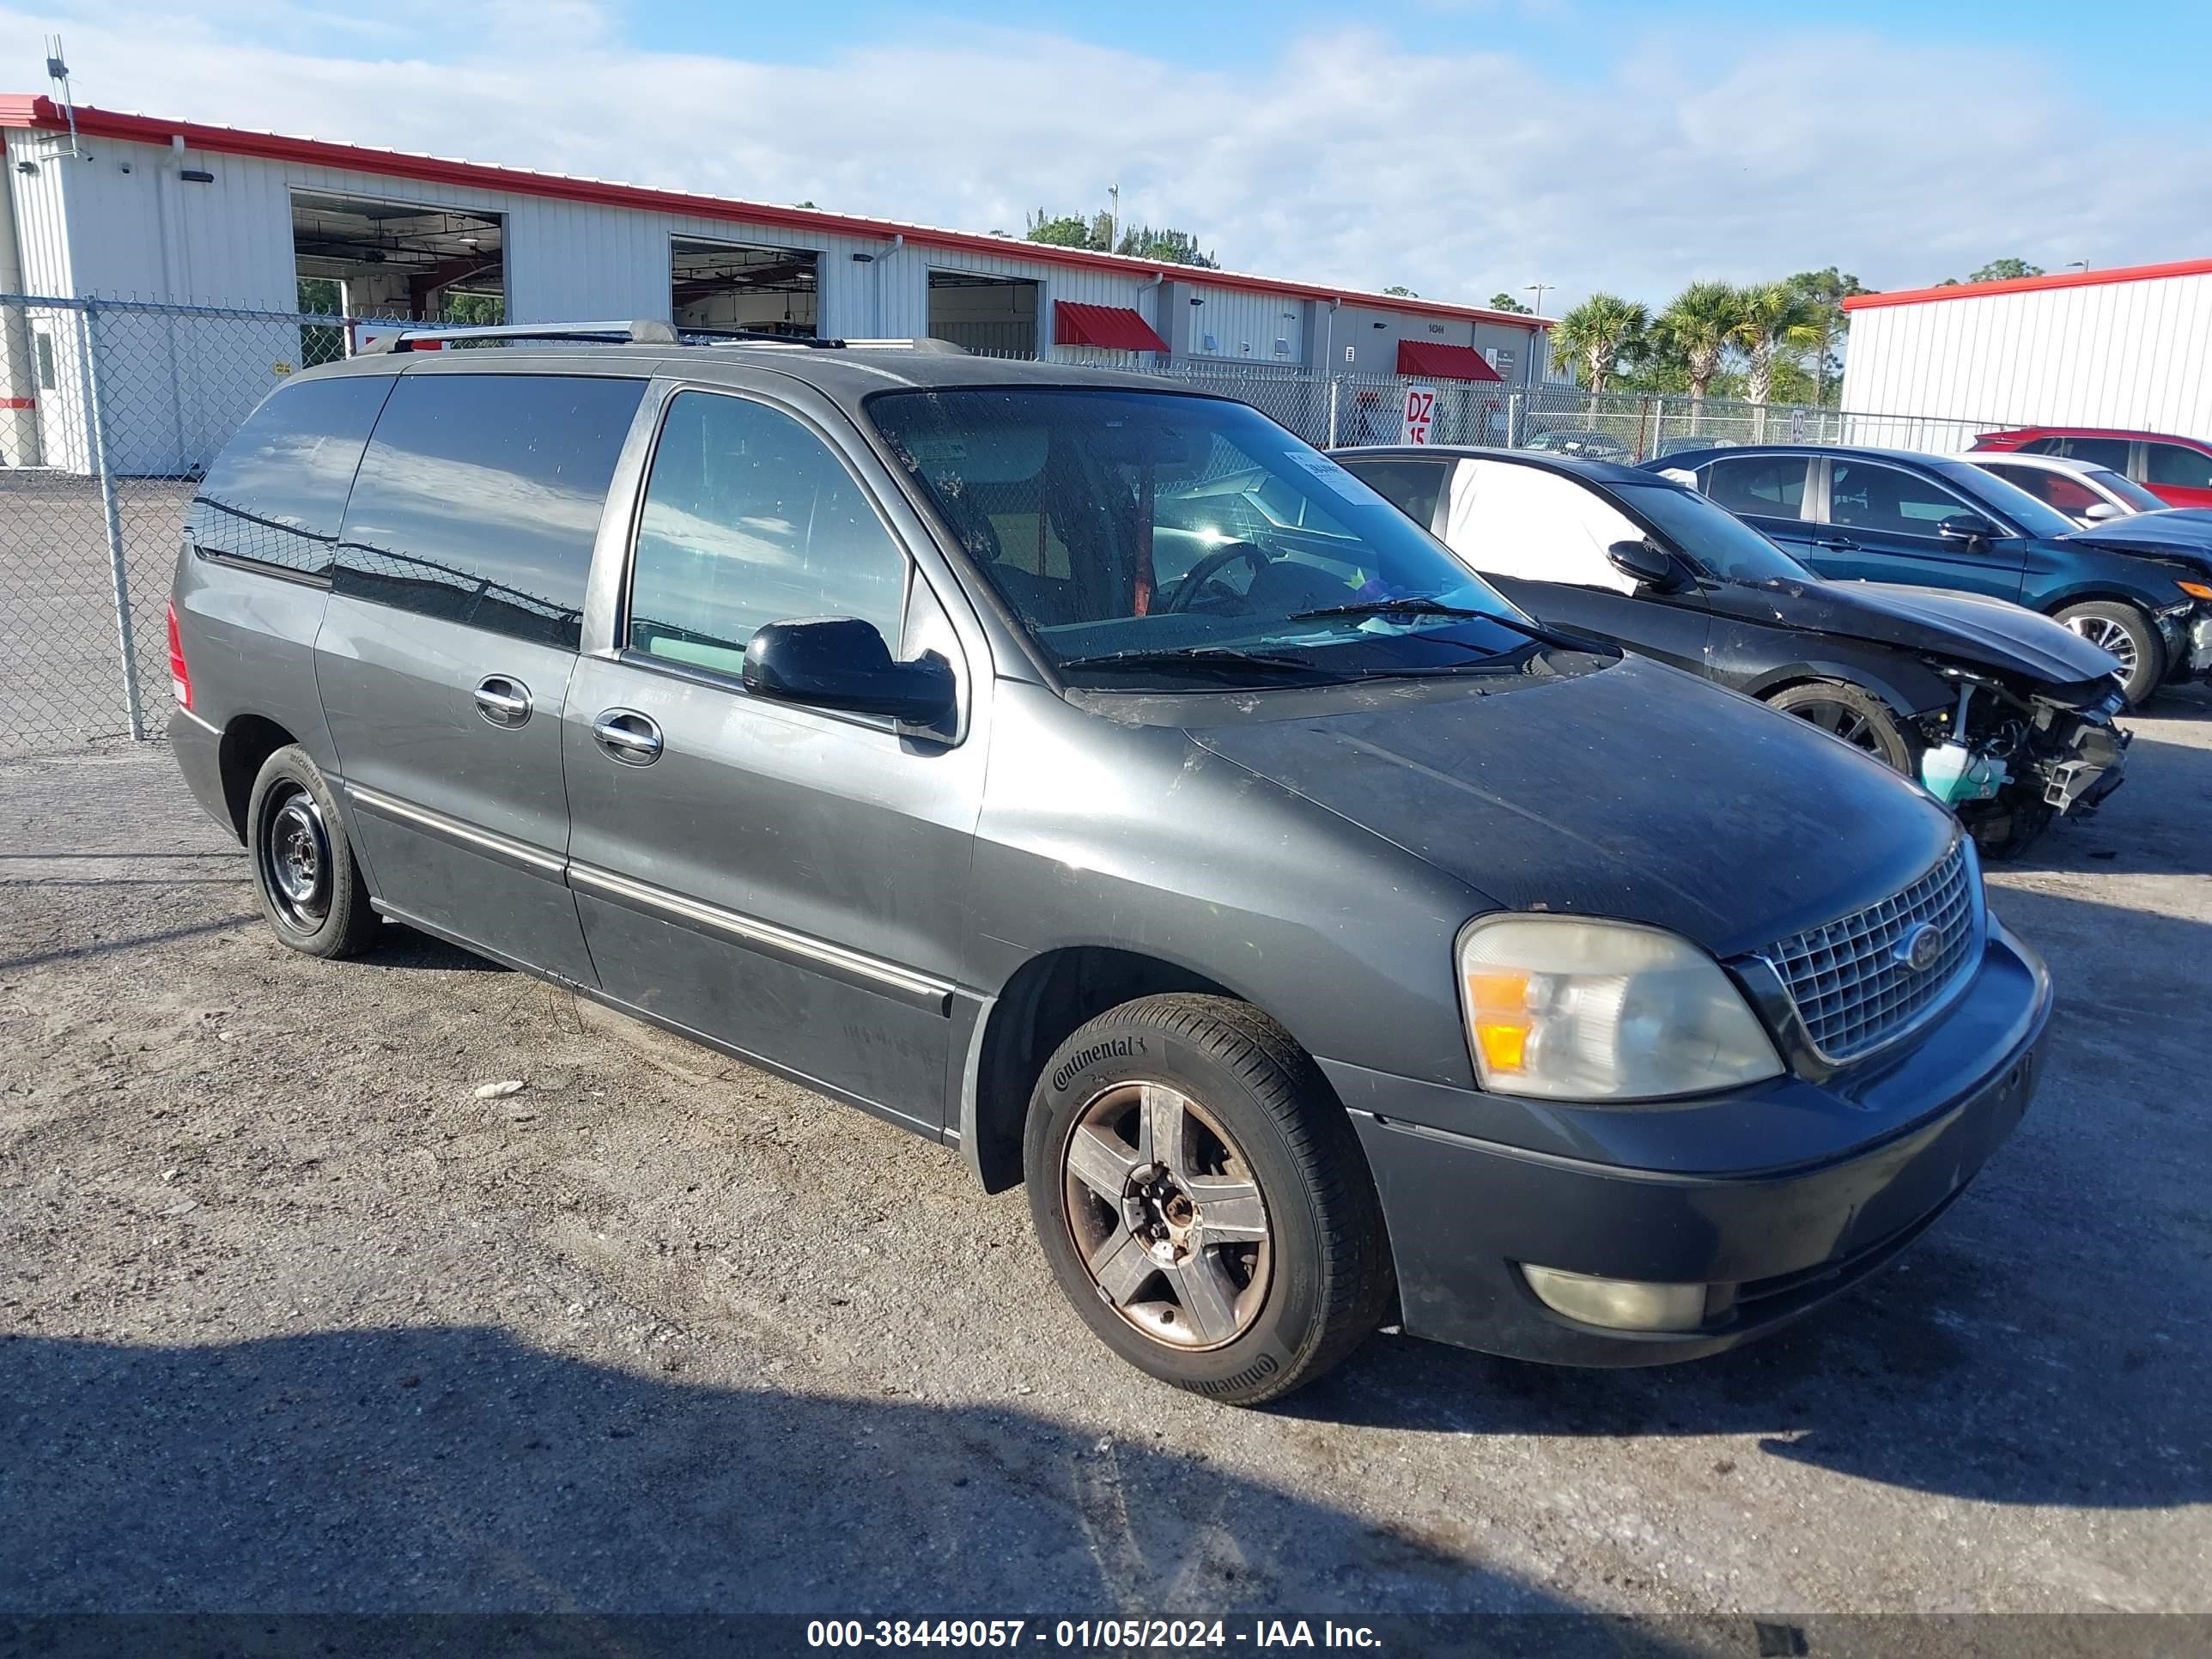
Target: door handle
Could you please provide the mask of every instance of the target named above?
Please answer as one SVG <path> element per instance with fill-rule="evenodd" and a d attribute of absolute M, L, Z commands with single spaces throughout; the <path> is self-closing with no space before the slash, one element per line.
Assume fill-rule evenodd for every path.
<path fill-rule="evenodd" d="M 1811 544 L 1814 548 L 1828 550 L 1857 550 L 1858 544 L 1849 538 L 1835 537 L 1824 538 L 1815 538 Z"/>
<path fill-rule="evenodd" d="M 521 726 L 528 720 L 533 704 L 527 687 L 509 677 L 490 676 L 479 682 L 472 695 L 481 714 L 489 724 L 509 728 Z"/>
<path fill-rule="evenodd" d="M 664 745 L 659 727 L 649 717 L 632 711 L 613 708 L 600 714 L 592 726 L 593 737 L 610 757 L 619 763 L 632 765 L 647 765 L 657 759 Z"/>

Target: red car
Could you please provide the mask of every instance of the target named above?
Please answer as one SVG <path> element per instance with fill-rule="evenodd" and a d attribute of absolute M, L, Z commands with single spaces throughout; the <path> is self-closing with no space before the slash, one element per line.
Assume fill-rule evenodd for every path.
<path fill-rule="evenodd" d="M 1981 434 L 1972 446 L 1977 452 L 2007 451 L 2059 456 L 2105 466 L 2140 484 L 2172 507 L 2212 508 L 2212 442 L 2171 434 L 2086 427 L 2032 426 Z"/>

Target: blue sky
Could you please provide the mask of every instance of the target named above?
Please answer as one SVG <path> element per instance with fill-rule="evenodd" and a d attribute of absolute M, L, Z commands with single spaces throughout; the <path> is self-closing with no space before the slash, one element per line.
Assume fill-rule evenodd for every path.
<path fill-rule="evenodd" d="M 628 9 L 629 33 L 641 46 L 689 52 L 717 37 L 744 41 L 747 53 L 802 63 L 828 61 L 839 48 L 871 37 L 924 38 L 946 22 L 1012 30 L 1041 29 L 1108 46 L 1138 42 L 1167 60 L 1203 66 L 1230 44 L 1335 28 L 1353 19 L 1385 28 L 1408 44 L 1450 50 L 1484 49 L 1519 54 L 1561 78 L 1598 77 L 1613 56 L 1602 45 L 1592 51 L 1592 31 L 1716 41 L 1771 32 L 1792 13 L 1787 3 L 1635 3 L 1629 0 L 1450 0 L 1357 9 L 1302 0 L 1223 0 L 1195 8 L 1186 0 L 1130 0 L 1111 6 L 1068 4 L 1063 0 L 996 0 L 924 6 L 830 0 L 796 7 L 711 0 L 695 8 L 639 6 Z M 2043 58 L 2119 119 L 2160 112 L 2201 119 L 2212 102 L 2212 4 L 2200 0 L 2151 0 L 2087 7 L 2075 0 L 1859 0 L 1828 14 L 1831 21 L 1907 46 L 2006 48 Z"/>
<path fill-rule="evenodd" d="M 841 0 L 656 7 L 586 0 L 382 0 L 373 9 L 311 0 L 119 0 L 33 9 L 0 0 L 0 88 L 36 88 L 41 32 L 63 31 L 82 100 L 117 107 L 969 228 L 1018 230 L 1027 209 L 1093 210 L 1118 181 L 1125 216 L 1193 229 L 1232 267 L 1361 287 L 1402 282 L 1431 296 L 1472 301 L 1543 280 L 1553 312 L 1600 287 L 1656 303 L 1698 276 L 1742 281 L 1835 264 L 1878 287 L 1920 286 L 2002 257 L 2106 265 L 2212 255 L 2212 3 L 2062 5 L 2056 0 L 1870 0 L 1826 9 L 1714 0 L 1667 6 L 1607 0 L 1433 0 L 1364 8 L 1253 0 L 1127 0 L 1110 7 L 1010 0 L 890 5 Z"/>

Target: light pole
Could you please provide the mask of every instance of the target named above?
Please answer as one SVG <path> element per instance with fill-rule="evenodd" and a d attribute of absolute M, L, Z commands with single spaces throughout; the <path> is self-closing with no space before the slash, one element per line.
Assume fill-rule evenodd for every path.
<path fill-rule="evenodd" d="M 1535 296 L 1534 312 L 1540 315 L 1542 309 L 1542 295 L 1544 292 L 1555 289 L 1558 285 L 1540 282 L 1524 285 L 1524 291 L 1533 293 Z"/>
<path fill-rule="evenodd" d="M 1118 212 L 1119 186 L 1116 183 L 1109 185 L 1108 190 L 1109 199 L 1109 224 L 1108 252 L 1115 252 L 1118 245 Z"/>
<path fill-rule="evenodd" d="M 2085 272 L 2090 268 L 2087 260 L 2075 260 L 2069 262 L 2062 267 L 2062 270 L 2079 270 Z"/>

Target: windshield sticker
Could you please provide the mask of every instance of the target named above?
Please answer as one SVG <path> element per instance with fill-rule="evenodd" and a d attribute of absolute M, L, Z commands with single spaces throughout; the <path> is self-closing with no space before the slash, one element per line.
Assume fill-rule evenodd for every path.
<path fill-rule="evenodd" d="M 1301 467 L 1348 501 L 1364 504 L 1369 500 L 1367 489 L 1346 470 L 1328 457 L 1310 451 L 1286 452 L 1286 459 Z"/>

